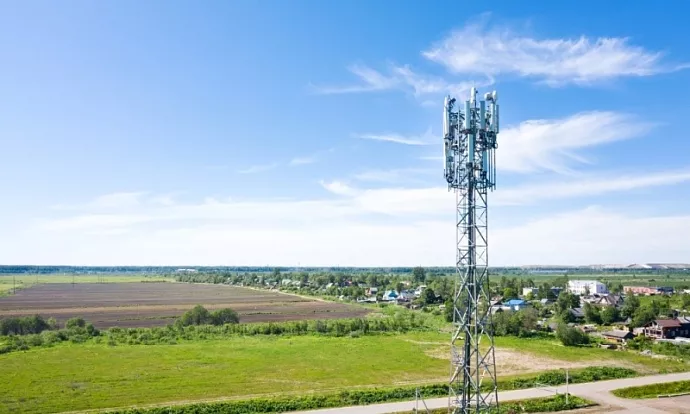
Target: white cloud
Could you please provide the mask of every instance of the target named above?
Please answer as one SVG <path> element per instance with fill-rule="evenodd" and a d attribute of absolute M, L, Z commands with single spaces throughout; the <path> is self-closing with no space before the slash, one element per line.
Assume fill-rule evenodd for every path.
<path fill-rule="evenodd" d="M 507 171 L 517 172 L 552 171 L 562 173 L 569 173 L 569 166 L 575 163 L 587 162 L 587 158 L 577 151 L 590 147 L 641 136 L 647 133 L 654 125 L 643 122 L 632 116 L 614 112 L 584 112 L 563 119 L 551 120 L 533 120 L 525 121 L 516 126 L 505 128 L 499 133 L 499 147 L 496 153 L 497 161 L 497 168 Z"/>
<path fill-rule="evenodd" d="M 305 165 L 315 163 L 317 160 L 316 156 L 306 156 L 304 157 L 296 157 L 290 160 L 289 165 L 292 166 Z"/>
<path fill-rule="evenodd" d="M 198 203 L 157 202 L 158 196 L 142 198 L 136 208 L 123 204 L 119 210 L 101 214 L 93 204 L 85 214 L 53 211 L 54 216 L 38 221 L 28 232 L 0 240 L 0 261 L 10 263 L 133 264 L 259 264 L 288 265 L 300 262 L 304 265 L 449 265 L 453 263 L 455 195 L 442 187 L 361 189 L 340 181 L 321 182 L 321 186 L 334 196 L 309 200 L 276 199 L 237 201 L 227 198 L 210 198 Z M 639 217 L 611 210 L 589 209 L 543 217 L 515 226 L 492 227 L 492 264 L 503 264 L 683 261 L 690 246 L 686 236 L 690 222 L 689 217 Z M 492 210 L 506 205 L 535 203 L 543 200 L 593 196 L 611 192 L 690 182 L 690 170 L 618 177 L 613 176 L 537 184 L 533 187 L 505 188 L 490 194 Z M 509 211 L 503 207 L 491 217 L 508 217 Z"/>
<path fill-rule="evenodd" d="M 174 265 L 187 264 L 212 265 L 297 265 L 331 266 L 335 265 L 374 266 L 452 265 L 454 261 L 454 233 L 452 201 L 444 200 L 442 207 L 446 218 L 404 220 L 396 222 L 372 221 L 365 222 L 355 218 L 343 220 L 337 216 L 320 216 L 324 204 L 304 205 L 290 211 L 291 220 L 280 219 L 264 223 L 264 209 L 254 212 L 249 223 L 244 220 L 171 225 L 156 229 L 126 228 L 67 230 L 58 233 L 32 232 L 13 237 L 12 244 L 6 239 L 0 240 L 0 261 L 7 263 L 29 262 L 39 264 L 58 263 L 92 265 Z M 491 265 L 626 263 L 641 262 L 684 262 L 690 247 L 690 216 L 663 216 L 641 217 L 598 208 L 591 208 L 542 217 L 516 226 L 490 227 Z M 379 211 L 403 203 L 414 210 L 414 202 L 427 195 L 422 192 L 414 192 L 405 197 L 396 197 L 387 205 L 374 205 Z M 271 206 L 275 212 L 283 205 Z"/>
<path fill-rule="evenodd" d="M 341 195 L 355 195 L 357 192 L 357 190 L 344 183 L 340 181 L 333 181 L 329 182 L 321 181 L 320 184 L 328 191 L 334 194 Z"/>
<path fill-rule="evenodd" d="M 399 66 L 389 65 L 389 75 L 364 65 L 353 65 L 347 69 L 361 81 L 358 85 L 336 86 L 316 86 L 312 85 L 312 89 L 318 94 L 339 94 L 373 92 L 389 90 L 400 90 L 409 91 L 416 96 L 432 94 L 444 94 L 463 95 L 467 93 L 472 86 L 479 87 L 487 86 L 493 83 L 493 78 L 489 77 L 483 80 L 475 81 L 465 81 L 457 83 L 450 82 L 441 77 L 423 74 L 416 72 L 408 65 Z M 424 105 L 429 105 L 432 101 L 426 100 Z"/>
<path fill-rule="evenodd" d="M 86 204 L 81 204 L 69 205 L 61 204 L 53 206 L 52 208 L 58 210 L 69 210 L 90 208 L 101 209 L 114 209 L 131 207 L 135 207 L 141 204 L 142 199 L 148 192 L 119 192 L 117 193 L 106 194 L 98 197 Z"/>
<path fill-rule="evenodd" d="M 267 164 L 257 165 L 251 166 L 245 169 L 239 170 L 238 173 L 243 174 L 251 174 L 263 172 L 271 170 L 276 168 L 278 165 L 277 163 L 273 163 L 271 164 Z"/>
<path fill-rule="evenodd" d="M 409 136 L 393 133 L 388 133 L 374 134 L 370 133 L 360 134 L 355 134 L 356 138 L 389 142 L 406 145 L 420 146 L 431 145 L 437 142 L 440 146 L 440 139 L 437 139 L 432 132 L 430 127 L 424 134 L 415 136 Z"/>
<path fill-rule="evenodd" d="M 403 183 L 408 185 L 423 182 L 420 178 L 421 176 L 428 177 L 436 175 L 440 177 L 441 175 L 437 169 L 409 168 L 401 168 L 399 169 L 377 170 L 368 170 L 352 175 L 353 179 L 360 181 L 367 182 L 396 183 Z"/>
<path fill-rule="evenodd" d="M 687 252 L 690 251 L 690 239 L 686 236 L 690 230 L 690 216 L 661 216 L 641 217 L 593 207 L 587 209 L 563 213 L 534 220 L 515 227 L 495 229 L 490 236 L 492 243 L 492 260 L 496 264 L 513 264 L 518 265 L 541 264 L 586 264 L 607 263 L 688 262 Z"/>
<path fill-rule="evenodd" d="M 362 81 L 360 85 L 340 86 L 311 86 L 314 91 L 321 94 L 332 94 L 355 93 L 378 91 L 392 89 L 400 86 L 400 80 L 394 77 L 387 76 L 367 66 L 356 64 L 348 67 L 348 70 Z"/>
<path fill-rule="evenodd" d="M 689 65 L 668 65 L 661 62 L 663 54 L 630 44 L 629 38 L 612 37 L 592 38 L 584 36 L 576 38 L 549 38 L 539 39 L 518 34 L 506 28 L 488 27 L 484 18 L 480 23 L 467 25 L 463 28 L 454 32 L 437 44 L 423 52 L 423 56 L 446 67 L 451 72 L 461 74 L 486 74 L 490 75 L 515 74 L 519 76 L 536 78 L 554 86 L 568 83 L 585 84 L 618 77 L 647 76 L 686 68 Z"/>
<path fill-rule="evenodd" d="M 601 174 L 577 179 L 555 181 L 501 189 L 490 196 L 492 203 L 499 205 L 509 205 L 532 204 L 540 201 L 602 195 L 614 192 L 624 192 L 639 189 L 663 186 L 670 186 L 690 182 L 690 170 L 648 172 L 644 174 L 624 175 Z"/>

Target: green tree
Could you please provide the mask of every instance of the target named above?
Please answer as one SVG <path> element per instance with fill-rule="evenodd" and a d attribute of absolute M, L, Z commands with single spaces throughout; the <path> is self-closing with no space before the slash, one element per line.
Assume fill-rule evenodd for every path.
<path fill-rule="evenodd" d="M 309 274 L 306 272 L 301 272 L 300 275 L 300 282 L 301 282 L 303 286 L 309 283 Z"/>
<path fill-rule="evenodd" d="M 594 306 L 589 303 L 585 303 L 583 310 L 585 315 L 585 319 L 587 323 L 601 324 L 602 320 L 599 309 L 595 306 Z"/>
<path fill-rule="evenodd" d="M 503 291 L 503 298 L 506 299 L 513 299 L 518 297 L 518 295 L 516 289 L 513 287 L 505 287 Z"/>
<path fill-rule="evenodd" d="M 448 322 L 453 322 L 453 315 L 454 309 L 453 302 L 451 298 L 448 298 L 445 302 L 445 307 L 444 312 L 445 320 Z"/>
<path fill-rule="evenodd" d="M 213 318 L 209 311 L 201 305 L 196 305 L 194 308 L 184 313 L 178 321 L 182 326 L 199 325 L 206 325 L 213 324 Z"/>
<path fill-rule="evenodd" d="M 686 310 L 690 310 L 690 294 L 686 294 L 688 293 L 684 294 L 683 294 L 681 298 L 681 304 L 682 308 Z"/>
<path fill-rule="evenodd" d="M 225 308 L 216 311 L 211 314 L 212 323 L 215 325 L 234 324 L 239 323 L 239 317 L 237 313 L 233 310 L 229 308 Z"/>
<path fill-rule="evenodd" d="M 426 305 L 432 304 L 436 302 L 436 297 L 435 293 L 432 288 L 428 287 L 422 291 L 421 298 L 422 302 Z"/>
<path fill-rule="evenodd" d="M 634 327 L 643 327 L 657 318 L 658 314 L 655 310 L 653 306 L 642 306 L 637 309 L 632 317 L 632 321 L 631 325 Z"/>
<path fill-rule="evenodd" d="M 404 284 L 401 282 L 397 282 L 395 289 L 398 293 L 399 295 L 404 289 Z"/>
<path fill-rule="evenodd" d="M 575 316 L 571 313 L 569 309 L 567 309 L 558 313 L 558 319 L 559 319 L 564 323 L 571 323 L 576 321 L 576 320 Z"/>
<path fill-rule="evenodd" d="M 633 317 L 633 316 L 640 306 L 640 301 L 638 297 L 633 295 L 630 295 L 625 298 L 623 306 L 621 310 L 621 314 L 624 318 Z"/>
<path fill-rule="evenodd" d="M 566 310 L 579 307 L 580 299 L 579 301 L 579 296 L 570 293 L 566 291 L 562 291 L 558 297 L 556 303 L 556 307 L 559 313 L 561 313 Z"/>
<path fill-rule="evenodd" d="M 573 346 L 584 345 L 589 343 L 589 337 L 584 333 L 578 329 L 571 327 L 566 324 L 559 324 L 556 333 L 557 338 L 560 340 L 563 345 L 568 346 Z"/>
<path fill-rule="evenodd" d="M 426 275 L 425 270 L 423 267 L 418 266 L 418 267 L 413 268 L 413 280 L 417 283 L 424 283 L 426 279 Z"/>
<path fill-rule="evenodd" d="M 521 326 L 523 332 L 528 333 L 535 330 L 537 327 L 538 315 L 538 311 L 533 308 L 526 308 L 518 312 L 520 316 Z"/>
<path fill-rule="evenodd" d="M 619 320 L 620 318 L 620 314 L 618 310 L 615 306 L 606 306 L 601 312 L 601 320 L 603 324 L 609 325 Z"/>
<path fill-rule="evenodd" d="M 78 328 L 83 328 L 86 326 L 86 322 L 83 318 L 77 317 L 67 320 L 65 327 L 68 329 L 75 328 L 80 327 Z"/>

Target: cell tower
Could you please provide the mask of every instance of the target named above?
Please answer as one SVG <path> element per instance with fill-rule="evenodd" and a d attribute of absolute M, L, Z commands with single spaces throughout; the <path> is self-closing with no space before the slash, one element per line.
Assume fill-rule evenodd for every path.
<path fill-rule="evenodd" d="M 497 409 L 498 403 L 494 350 L 493 327 L 491 318 L 488 267 L 487 208 L 487 193 L 495 188 L 495 152 L 499 127 L 499 108 L 496 91 L 485 94 L 484 100 L 476 101 L 476 89 L 472 87 L 469 100 L 465 101 L 462 108 L 454 112 L 455 98 L 445 97 L 443 123 L 444 173 L 449 189 L 455 190 L 457 207 L 456 244 L 456 285 L 453 300 L 453 317 L 454 329 L 451 341 L 451 372 L 449 392 L 449 413 L 486 413 Z"/>

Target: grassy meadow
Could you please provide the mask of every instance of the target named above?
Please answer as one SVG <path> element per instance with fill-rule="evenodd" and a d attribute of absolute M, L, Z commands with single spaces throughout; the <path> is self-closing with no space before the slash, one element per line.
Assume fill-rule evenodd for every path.
<path fill-rule="evenodd" d="M 0 355 L 0 365 L 3 369 L 1 380 L 0 413 L 44 413 L 183 400 L 192 400 L 280 393 L 335 390 L 347 387 L 442 381 L 448 376 L 448 361 L 427 356 L 424 351 L 434 346 L 411 341 L 406 335 L 382 336 L 347 338 L 306 336 L 298 337 L 239 337 L 222 340 L 207 340 L 185 342 L 175 345 L 143 345 L 110 347 L 104 344 L 60 345 L 55 347 Z"/>
<path fill-rule="evenodd" d="M 232 337 L 227 339 L 185 341 L 175 345 L 127 345 L 109 346 L 104 343 L 66 344 L 0 355 L 0 365 L 4 369 L 0 380 L 0 413 L 45 413 L 171 402 L 226 398 L 242 398 L 270 394 L 303 394 L 307 392 L 329 392 L 350 388 L 446 382 L 449 370 L 447 355 L 448 334 L 415 332 L 406 334 L 362 336 L 358 338 L 311 336 L 277 336 Z M 498 347 L 562 361 L 577 361 L 579 367 L 585 361 L 593 366 L 614 365 L 627 367 L 650 373 L 688 369 L 687 365 L 672 361 L 651 358 L 631 353 L 589 348 L 566 348 L 551 340 L 537 339 L 497 338 Z M 499 377 L 502 382 L 517 375 Z M 544 372 L 553 366 L 543 366 Z"/>
<path fill-rule="evenodd" d="M 612 391 L 613 394 L 622 398 L 639 399 L 656 398 L 661 395 L 673 395 L 690 393 L 690 381 L 679 381 L 676 382 L 653 384 L 643 386 L 623 388 Z"/>

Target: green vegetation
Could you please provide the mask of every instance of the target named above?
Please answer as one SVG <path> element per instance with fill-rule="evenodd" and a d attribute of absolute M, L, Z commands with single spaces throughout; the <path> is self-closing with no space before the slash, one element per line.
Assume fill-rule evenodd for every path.
<path fill-rule="evenodd" d="M 73 318 L 67 321 L 65 329 L 55 330 L 57 326 L 54 321 L 45 322 L 40 316 L 33 316 L 31 317 L 6 319 L 1 322 L 3 328 L 14 330 L 18 329 L 26 334 L 4 336 L 0 336 L 0 354 L 5 354 L 14 351 L 25 351 L 31 348 L 42 347 L 50 347 L 62 342 L 80 343 L 84 343 L 93 338 L 99 338 L 100 332 L 92 324 L 88 323 L 81 318 Z M 27 334 L 32 331 L 41 333 L 31 334 Z"/>
<path fill-rule="evenodd" d="M 6 383 L 0 403 L 0 412 L 36 413 L 161 403 L 183 399 L 189 401 L 227 397 L 240 397 L 267 393 L 278 394 L 325 392 L 366 387 L 389 387 L 395 384 L 436 384 L 446 382 L 448 359 L 433 357 L 439 349 L 439 342 L 447 339 L 447 334 L 414 332 L 395 335 L 368 335 L 357 338 L 326 336 L 233 336 L 215 339 L 181 341 L 175 345 L 107 345 L 108 336 L 102 336 L 80 344 L 65 342 L 51 347 L 0 355 L 0 363 Z M 499 388 L 504 389 L 530 388 L 536 383 L 559 384 L 565 382 L 565 372 L 560 371 L 500 378 Z M 634 370 L 591 367 L 570 371 L 572 383 L 636 375 Z M 193 329 L 201 336 L 205 329 L 220 329 L 210 326 L 185 328 Z M 67 364 L 63 361 L 79 361 L 79 364 Z M 230 327 L 243 325 L 224 325 Z"/>
<path fill-rule="evenodd" d="M 38 315 L 33 316 L 9 318 L 0 320 L 0 335 L 4 336 L 11 335 L 19 335 L 38 334 L 46 330 L 56 329 L 57 325 L 54 319 L 47 321 L 42 317 Z"/>
<path fill-rule="evenodd" d="M 655 398 L 661 395 L 672 395 L 677 394 L 690 393 L 690 381 L 679 381 L 677 382 L 661 383 L 642 386 L 623 388 L 612 391 L 613 394 L 622 398 L 636 399 Z"/>
<path fill-rule="evenodd" d="M 434 350 L 434 345 L 417 335 L 407 335 L 362 337 L 357 339 L 320 337 L 264 338 L 239 337 L 220 341 L 195 341 L 173 346 L 134 346 L 100 347 L 92 345 L 65 346 L 0 356 L 0 363 L 9 382 L 0 404 L 0 412 L 31 413 L 113 407 L 169 402 L 179 400 L 181 395 L 186 400 L 238 397 L 266 393 L 295 393 L 303 397 L 268 397 L 247 401 L 230 401 L 214 404 L 200 404 L 190 411 L 178 412 L 216 412 L 196 410 L 202 408 L 225 407 L 222 412 L 243 412 L 240 407 L 260 407 L 269 410 L 303 409 L 413 399 L 415 385 L 381 389 L 361 388 L 375 386 L 390 386 L 392 379 L 412 384 L 433 383 L 422 388 L 424 397 L 447 396 L 447 385 L 443 382 L 447 373 L 447 361 L 427 356 L 424 351 Z M 500 379 L 499 388 L 505 390 L 531 388 L 537 384 L 560 385 L 566 381 L 563 369 Z M 629 369 L 602 367 L 589 367 L 571 371 L 570 382 L 575 383 L 635 376 L 636 372 Z M 64 360 L 79 360 L 80 364 L 65 364 Z M 303 395 L 307 392 L 325 393 L 329 395 Z M 406 361 L 402 365 L 385 361 Z M 409 364 L 418 367 L 410 371 Z"/>
<path fill-rule="evenodd" d="M 566 374 L 564 370 L 550 370 L 538 374 L 524 375 L 506 379 L 499 379 L 499 390 L 512 390 L 533 388 L 541 385 L 558 386 L 566 383 Z M 568 379 L 571 384 L 582 383 L 613 379 L 628 378 L 639 375 L 636 371 L 628 368 L 592 366 L 580 369 L 569 370 Z"/>
<path fill-rule="evenodd" d="M 272 336 L 287 335 L 297 335 L 344 336 L 357 337 L 364 335 L 386 333 L 430 330 L 436 319 L 431 315 L 415 313 L 401 308 L 393 307 L 385 309 L 384 313 L 368 318 L 298 321 L 243 324 L 235 323 L 237 316 L 230 308 L 210 313 L 200 305 L 187 312 L 175 325 L 158 328 L 112 328 L 101 333 L 81 318 L 74 318 L 67 321 L 66 329 L 58 331 L 47 331 L 32 335 L 30 330 L 7 332 L 17 334 L 4 337 L 0 336 L 0 354 L 42 346 L 49 347 L 61 342 L 68 341 L 75 343 L 91 342 L 98 343 L 105 341 L 108 346 L 127 345 L 172 345 L 181 341 L 208 340 L 245 336 L 268 335 Z M 212 323 L 216 325 L 200 325 L 196 323 Z M 35 317 L 23 318 L 32 322 Z M 89 334 L 84 337 L 82 330 Z M 17 323 L 7 324 L 14 327 Z M 71 328 L 83 328 L 77 330 Z"/>
<path fill-rule="evenodd" d="M 571 395 L 570 394 L 566 403 L 566 395 L 555 395 L 557 396 L 530 399 L 514 401 L 501 402 L 498 410 L 494 410 L 489 413 L 494 414 L 534 413 L 565 411 L 593 406 L 597 404 L 585 399 Z M 448 408 L 431 410 L 431 414 L 447 414 Z M 409 414 L 415 414 L 412 410 Z"/>
<path fill-rule="evenodd" d="M 506 312 L 500 311 L 495 314 L 493 319 L 494 331 L 494 336 L 504 336 L 509 335 L 525 337 L 534 335 L 534 332 L 537 327 L 538 314 L 532 307 L 518 312 Z M 452 303 L 446 306 L 450 306 L 452 310 Z"/>
<path fill-rule="evenodd" d="M 267 413 L 284 412 L 357 405 L 364 405 L 395 401 L 408 400 L 414 398 L 414 388 L 396 388 L 394 389 L 377 389 L 364 391 L 342 392 L 335 394 L 246 400 L 196 404 L 181 406 L 125 409 L 121 411 L 112 411 L 113 414 L 208 414 L 214 413 L 233 414 Z M 565 395 L 505 402 L 492 414 L 507 414 L 516 412 L 527 413 L 553 412 L 587 407 L 595 404 L 587 400 L 570 395 L 567 402 Z M 421 387 L 419 391 L 430 392 L 434 395 L 445 396 L 448 392 L 447 385 L 440 385 Z M 447 409 L 432 410 L 435 414 L 447 413 Z"/>
<path fill-rule="evenodd" d="M 175 345 L 140 345 L 112 346 L 91 343 L 74 345 L 65 343 L 52 347 L 0 355 L 3 381 L 3 394 L 0 400 L 0 413 L 37 413 L 125 406 L 185 400 L 193 400 L 281 393 L 325 392 L 356 387 L 391 386 L 393 382 L 415 384 L 445 382 L 449 361 L 429 356 L 425 352 L 437 349 L 436 343 L 428 344 L 419 333 L 412 335 L 379 335 L 356 338 L 317 336 L 272 337 L 258 336 L 253 337 L 239 336 L 215 340 L 185 341 Z"/>
<path fill-rule="evenodd" d="M 576 346 L 585 345 L 590 342 L 589 336 L 580 330 L 574 327 L 571 327 L 563 323 L 562 323 L 557 326 L 556 336 L 561 342 L 564 346 Z"/>
<path fill-rule="evenodd" d="M 214 325 L 218 326 L 228 324 L 239 324 L 239 318 L 236 312 L 229 308 L 221 309 L 211 312 L 210 312 L 201 305 L 196 305 L 194 308 L 184 313 L 175 323 L 179 326 L 206 325 Z"/>

